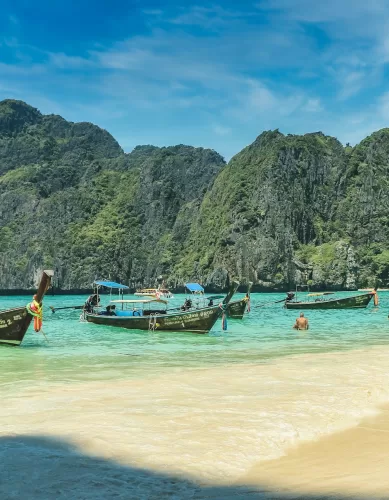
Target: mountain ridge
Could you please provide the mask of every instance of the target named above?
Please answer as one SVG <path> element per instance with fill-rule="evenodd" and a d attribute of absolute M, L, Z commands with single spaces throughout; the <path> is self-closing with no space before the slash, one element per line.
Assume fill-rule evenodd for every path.
<path fill-rule="evenodd" d="M 231 278 L 253 281 L 255 290 L 286 290 L 300 283 L 309 283 L 313 289 L 351 289 L 378 284 L 387 285 L 389 278 L 389 129 L 382 129 L 372 134 L 355 147 L 343 146 L 336 138 L 317 132 L 302 135 L 282 134 L 279 130 L 265 131 L 227 163 L 215 150 L 182 145 L 159 148 L 149 145 L 138 146 L 126 154 L 110 133 L 88 122 L 72 123 L 57 115 L 45 115 L 22 101 L 6 100 L 0 104 L 0 289 L 30 288 L 43 266 L 56 269 L 56 285 L 64 289 L 88 288 L 95 278 L 109 276 L 133 287 L 153 285 L 157 276 L 163 275 L 170 286 L 179 286 L 187 280 L 198 279 L 213 290 L 224 289 Z"/>

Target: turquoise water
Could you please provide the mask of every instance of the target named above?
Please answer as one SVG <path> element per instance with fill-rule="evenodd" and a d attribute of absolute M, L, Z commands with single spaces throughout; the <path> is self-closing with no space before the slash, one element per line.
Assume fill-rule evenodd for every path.
<path fill-rule="evenodd" d="M 46 296 L 44 306 L 44 330 L 49 342 L 30 328 L 20 348 L 0 346 L 0 383 L 3 387 L 17 383 L 29 383 L 33 380 L 56 382 L 83 380 L 102 380 L 153 376 L 160 372 L 237 363 L 266 363 L 275 358 L 296 354 L 348 350 L 371 345 L 389 344 L 389 292 L 380 292 L 380 306 L 374 309 L 372 302 L 366 310 L 306 311 L 311 327 L 308 332 L 296 332 L 291 328 L 299 311 L 288 311 L 274 301 L 282 299 L 285 294 L 252 294 L 251 311 L 243 320 L 228 320 L 228 331 L 223 332 L 220 319 L 209 335 L 198 335 L 186 333 L 150 332 L 131 331 L 79 322 L 80 311 L 74 310 L 57 311 L 54 315 L 49 309 L 50 305 L 57 307 L 83 303 L 88 296 Z M 0 308 L 4 309 L 27 303 L 29 297 L 0 297 Z M 182 304 L 185 298 L 182 294 L 171 301 L 172 306 Z M 108 296 L 104 296 L 103 303 L 108 300 Z M 338 295 L 349 295 L 345 292 Z"/>
<path fill-rule="evenodd" d="M 262 461 L 283 456 L 291 446 L 354 426 L 366 416 L 374 414 L 379 406 L 389 401 L 388 379 L 389 293 L 380 293 L 380 307 L 355 310 L 306 312 L 311 325 L 310 331 L 298 332 L 291 328 L 299 311 L 289 311 L 274 302 L 283 298 L 284 294 L 252 294 L 252 311 L 241 320 L 228 320 L 228 332 L 222 331 L 220 319 L 209 335 L 160 332 L 140 332 L 79 322 L 80 311 L 69 310 L 52 313 L 48 307 L 82 304 L 87 296 L 46 296 L 45 301 L 44 330 L 50 342 L 30 329 L 21 347 L 0 346 L 0 438 L 6 438 L 5 465 L 14 458 L 28 457 L 18 471 L 27 471 L 26 466 L 37 463 L 37 469 L 23 475 L 29 483 L 31 476 L 39 478 L 39 487 L 44 489 L 47 498 L 56 498 L 66 485 L 77 486 L 80 498 L 110 498 L 111 482 L 101 483 L 100 475 L 106 477 L 105 470 L 94 473 L 88 463 L 90 456 L 133 468 L 188 478 L 203 483 L 232 484 Z M 127 478 L 122 481 L 122 498 L 166 498 L 166 482 L 149 480 L 145 489 Z M 28 302 L 28 297 L 0 298 L 0 308 L 19 306 Z M 67 460 L 68 445 L 84 457 L 86 462 Z M 184 296 L 177 296 L 171 306 L 183 304 Z M 19 480 L 6 486 L 13 495 Z M 30 448 L 31 437 L 39 444 Z M 21 453 L 20 440 L 26 443 Z M 175 481 L 168 492 L 175 491 Z M 193 498 L 191 491 L 184 498 Z"/>

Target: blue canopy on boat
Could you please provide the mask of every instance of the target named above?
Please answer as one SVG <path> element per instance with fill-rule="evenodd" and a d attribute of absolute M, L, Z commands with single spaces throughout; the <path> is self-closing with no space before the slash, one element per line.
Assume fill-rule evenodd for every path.
<path fill-rule="evenodd" d="M 128 289 L 129 287 L 125 285 L 110 281 L 100 280 L 102 281 L 94 281 L 94 283 L 95 285 L 104 286 L 108 288 L 119 289 Z"/>
<path fill-rule="evenodd" d="M 204 292 L 204 289 L 200 284 L 196 283 L 186 283 L 185 286 L 189 291 L 194 292 Z"/>

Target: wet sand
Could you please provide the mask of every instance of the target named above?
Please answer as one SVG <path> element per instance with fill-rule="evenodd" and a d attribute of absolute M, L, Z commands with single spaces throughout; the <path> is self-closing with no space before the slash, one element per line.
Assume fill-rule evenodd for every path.
<path fill-rule="evenodd" d="M 389 406 L 385 406 L 378 416 L 364 419 L 357 427 L 325 437 L 317 441 L 303 444 L 289 451 L 287 455 L 279 459 L 258 463 L 237 483 L 268 489 L 272 491 L 268 498 L 274 498 L 275 491 L 282 495 L 300 498 L 325 495 L 325 499 L 330 498 L 350 497 L 355 498 L 389 498 Z"/>

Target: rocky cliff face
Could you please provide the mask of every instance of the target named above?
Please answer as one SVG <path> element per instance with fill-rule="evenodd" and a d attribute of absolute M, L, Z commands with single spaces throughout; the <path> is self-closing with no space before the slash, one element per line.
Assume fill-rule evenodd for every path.
<path fill-rule="evenodd" d="M 151 146 L 138 147 L 129 155 L 124 154 L 117 142 L 105 131 L 89 123 L 70 123 L 57 116 L 44 116 L 23 102 L 7 100 L 0 103 L 0 267 L 0 289 L 13 288 L 30 288 L 42 268 L 54 267 L 57 284 L 63 288 L 89 288 L 94 278 L 103 276 L 136 284 L 146 284 L 162 271 L 170 272 L 171 262 L 163 255 L 165 244 L 177 231 L 173 229 L 181 211 L 191 204 L 199 205 L 204 193 L 224 164 L 222 157 L 213 151 L 185 146 L 158 148 Z"/>
<path fill-rule="evenodd" d="M 342 176 L 348 160 L 342 145 L 336 140 L 320 133 L 303 136 L 285 136 L 277 131 L 262 133 L 254 143 L 235 156 L 217 178 L 212 189 L 207 193 L 200 209 L 199 216 L 193 224 L 187 248 L 190 259 L 185 258 L 184 274 L 199 273 L 206 282 L 214 281 L 215 269 L 222 279 L 226 270 L 242 279 L 249 279 L 264 288 L 290 287 L 297 281 L 311 279 L 312 269 L 310 263 L 299 262 L 297 256 L 300 246 L 312 244 L 319 247 L 327 238 L 327 227 L 336 217 L 336 209 L 344 191 Z"/>
<path fill-rule="evenodd" d="M 302 136 L 284 135 L 277 131 L 265 132 L 227 164 L 215 151 L 181 145 L 164 148 L 141 145 L 126 155 L 109 133 L 89 123 L 71 123 L 56 115 L 44 116 L 37 110 L 20 101 L 6 100 L 0 104 L 0 289 L 31 287 L 43 267 L 54 267 L 58 286 L 62 288 L 89 288 L 95 277 L 108 277 L 136 286 L 154 284 L 156 276 L 162 274 L 172 286 L 182 285 L 185 280 L 199 279 L 213 288 L 224 288 L 231 277 L 254 281 L 258 289 L 288 289 L 299 283 L 308 283 L 317 288 L 351 288 L 376 284 L 387 285 L 389 280 L 389 225 L 388 202 L 389 128 L 374 133 L 354 148 L 344 147 L 334 138 L 317 133 Z"/>

